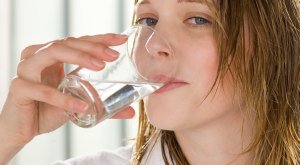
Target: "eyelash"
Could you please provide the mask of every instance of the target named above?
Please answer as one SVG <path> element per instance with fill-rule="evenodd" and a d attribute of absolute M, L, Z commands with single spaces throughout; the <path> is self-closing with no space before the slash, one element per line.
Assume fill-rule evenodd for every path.
<path fill-rule="evenodd" d="M 155 20 L 157 19 L 146 17 L 148 18 L 140 18 L 134 23 L 137 25 L 142 25 L 151 26 L 155 26 L 158 21 L 159 20 Z M 147 25 L 147 20 L 150 20 L 154 21 L 155 25 Z"/>
<path fill-rule="evenodd" d="M 191 17 L 187 19 L 183 22 L 186 22 L 193 25 L 194 26 L 201 26 L 205 24 L 211 23 L 210 21 L 202 17 Z M 146 18 L 142 18 L 138 19 L 135 23 L 137 25 L 141 24 L 142 25 L 151 26 L 155 26 L 157 24 L 158 20 L 153 18 L 147 17 Z M 146 22 L 148 21 L 152 21 L 151 23 L 153 24 L 151 25 L 146 24 L 150 22 Z M 203 23 L 197 24 L 197 20 L 199 21 L 203 21 L 201 22 Z M 194 19 L 193 23 L 189 22 L 190 20 Z"/>
<path fill-rule="evenodd" d="M 186 19 L 185 22 L 190 22 L 188 21 L 194 19 L 193 23 L 189 23 L 194 25 L 197 26 L 203 25 L 211 23 L 210 21 L 202 17 L 193 17 Z M 198 24 L 197 25 L 197 20 L 203 22 Z"/>

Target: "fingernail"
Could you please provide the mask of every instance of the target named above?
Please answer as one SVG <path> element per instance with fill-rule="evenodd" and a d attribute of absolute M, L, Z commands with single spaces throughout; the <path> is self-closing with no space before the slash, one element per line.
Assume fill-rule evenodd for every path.
<path fill-rule="evenodd" d="M 73 110 L 79 111 L 77 110 L 82 111 L 86 111 L 87 110 L 89 106 L 86 102 L 80 101 L 76 101 L 73 105 Z"/>
<path fill-rule="evenodd" d="M 113 57 L 118 57 L 119 56 L 119 52 L 116 51 L 112 49 L 108 48 L 106 50 L 105 48 L 105 53 Z"/>
<path fill-rule="evenodd" d="M 96 66 L 99 67 L 103 67 L 104 66 L 104 62 L 99 60 L 100 59 L 95 58 L 91 58 L 91 63 Z"/>
<path fill-rule="evenodd" d="M 116 38 L 121 39 L 127 39 L 128 37 L 129 36 L 122 34 L 118 34 L 120 35 L 115 35 Z"/>

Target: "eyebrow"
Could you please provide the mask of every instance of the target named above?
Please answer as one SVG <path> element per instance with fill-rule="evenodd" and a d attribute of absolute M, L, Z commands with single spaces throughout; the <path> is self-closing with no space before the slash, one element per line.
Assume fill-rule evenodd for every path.
<path fill-rule="evenodd" d="M 178 3 L 190 2 L 195 3 L 203 3 L 204 0 L 177 0 Z M 145 4 L 150 4 L 150 1 L 148 0 L 142 0 L 136 4 L 140 5 Z"/>

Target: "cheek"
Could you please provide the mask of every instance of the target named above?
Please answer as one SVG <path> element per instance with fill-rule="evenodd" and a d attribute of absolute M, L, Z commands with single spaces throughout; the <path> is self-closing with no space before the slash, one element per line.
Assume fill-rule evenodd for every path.
<path fill-rule="evenodd" d="M 181 57 L 182 64 L 184 68 L 186 74 L 188 73 L 189 77 L 191 80 L 193 84 L 198 84 L 199 86 L 203 86 L 207 88 L 207 87 L 212 85 L 215 80 L 217 73 L 218 66 L 219 60 L 218 52 L 216 47 L 215 40 L 211 37 L 206 37 L 199 41 L 199 40 L 194 42 L 188 46 L 185 47 L 184 50 L 187 50 L 185 56 Z"/>

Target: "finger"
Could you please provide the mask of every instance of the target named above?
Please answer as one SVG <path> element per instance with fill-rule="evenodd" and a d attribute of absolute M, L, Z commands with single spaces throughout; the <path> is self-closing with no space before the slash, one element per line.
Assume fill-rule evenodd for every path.
<path fill-rule="evenodd" d="M 29 105 L 33 103 L 35 101 L 43 102 L 51 105 L 57 107 L 62 110 L 67 110 L 71 112 L 76 112 L 78 113 L 83 112 L 87 109 L 88 105 L 88 104 L 74 97 L 67 95 L 66 95 L 51 87 L 36 83 L 27 81 L 21 78 L 17 77 L 12 81 L 11 86 L 11 90 L 10 90 L 14 95 L 14 101 L 16 101 L 16 104 L 21 105 Z"/>
<path fill-rule="evenodd" d="M 92 42 L 87 40 L 82 40 L 71 37 L 69 38 L 67 38 L 59 43 L 64 44 L 72 48 L 77 49 L 81 51 L 86 52 L 105 61 L 112 61 L 116 59 L 118 57 L 119 53 L 119 52 L 116 51 L 107 47 L 106 45 L 99 43 Z"/>
<path fill-rule="evenodd" d="M 109 46 L 115 46 L 123 43 L 127 40 L 127 36 L 126 35 L 122 35 L 109 33 L 107 34 L 101 34 L 93 36 L 83 36 L 78 39 L 83 40 L 84 40 L 92 42 L 101 43 L 105 44 Z M 21 54 L 21 60 L 27 58 L 32 55 L 37 51 L 43 47 L 47 45 L 52 42 L 59 41 L 57 40 L 42 44 L 38 44 L 29 46 L 24 49 L 23 50 Z"/>
<path fill-rule="evenodd" d="M 131 107 L 130 107 L 126 108 L 126 109 L 119 112 L 112 117 L 112 119 L 129 119 L 134 117 L 135 116 L 135 112 L 133 108 Z"/>
<path fill-rule="evenodd" d="M 41 80 L 41 73 L 45 68 L 57 63 L 61 62 L 62 63 L 68 63 L 75 64 L 88 69 L 93 70 L 99 70 L 104 68 L 105 64 L 103 61 L 96 57 L 93 57 L 92 55 L 82 51 L 74 49 L 62 44 L 56 43 L 52 43 L 41 49 L 33 56 L 27 59 L 20 62 L 17 69 L 17 75 L 27 80 L 38 82 L 42 81 Z"/>
<path fill-rule="evenodd" d="M 29 46 L 22 50 L 21 56 L 21 60 L 25 59 L 31 56 L 32 55 L 41 48 L 47 44 L 36 44 L 38 45 L 33 45 Z"/>
<path fill-rule="evenodd" d="M 102 34 L 91 36 L 87 36 L 79 37 L 79 39 L 83 40 L 92 41 L 90 42 L 100 43 L 110 46 L 114 46 L 119 45 L 125 42 L 126 41 L 127 41 L 128 36 L 124 35 L 108 33 L 109 34 Z"/>

